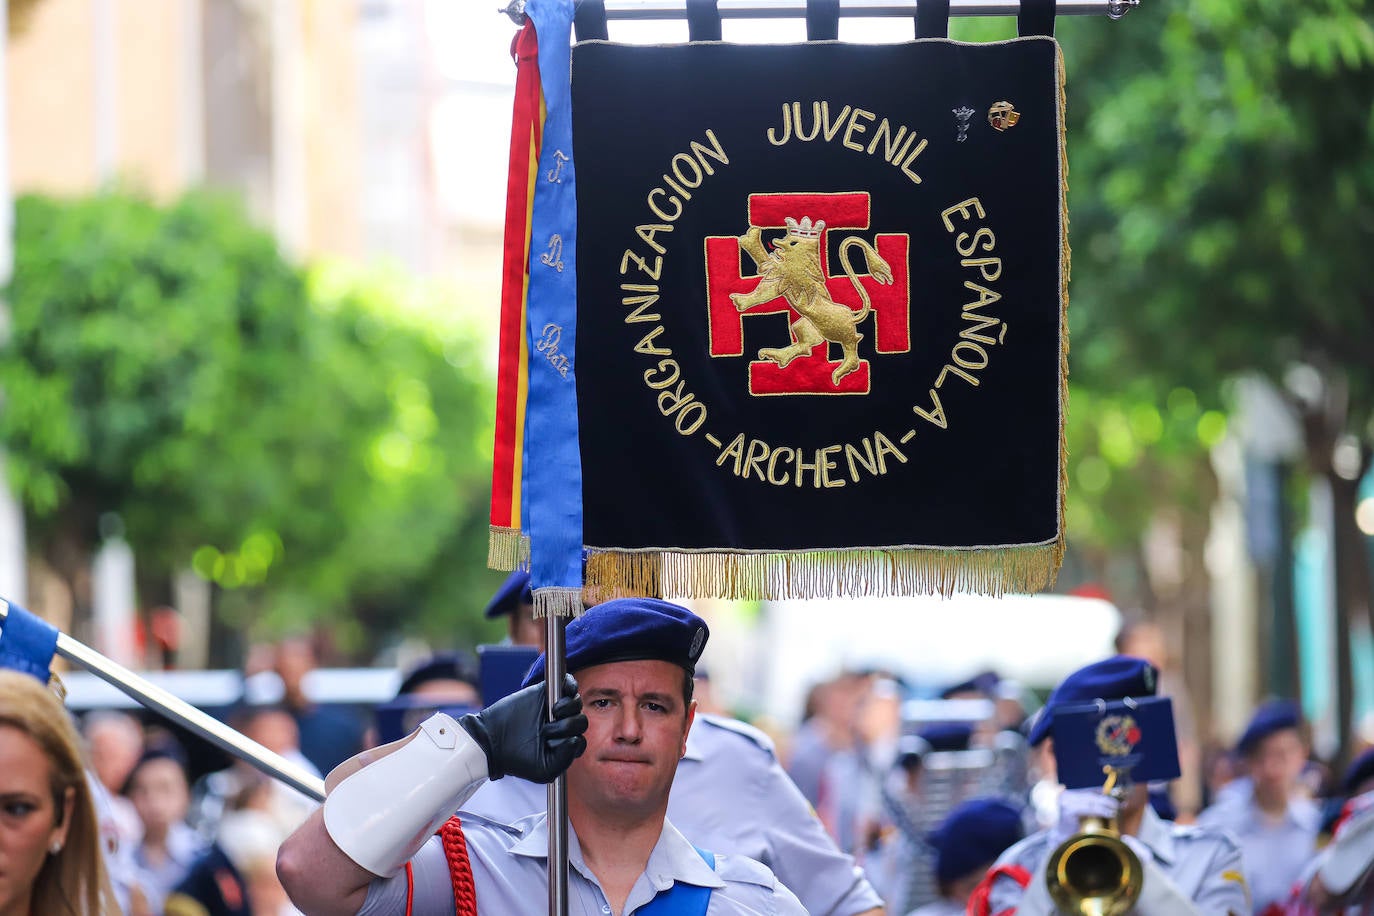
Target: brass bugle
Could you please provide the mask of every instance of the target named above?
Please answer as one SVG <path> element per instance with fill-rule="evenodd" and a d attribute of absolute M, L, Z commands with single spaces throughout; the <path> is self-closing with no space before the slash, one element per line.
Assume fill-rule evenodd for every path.
<path fill-rule="evenodd" d="M 1060 912 L 1074 916 L 1123 916 L 1133 908 L 1143 888 L 1143 866 L 1135 852 L 1122 839 L 1115 820 L 1088 816 L 1080 819 L 1079 832 L 1068 838 L 1053 851 L 1046 865 L 1046 882 L 1051 897 Z M 1112 794 L 1117 774 L 1111 771 L 1104 789 L 1104 794 Z"/>

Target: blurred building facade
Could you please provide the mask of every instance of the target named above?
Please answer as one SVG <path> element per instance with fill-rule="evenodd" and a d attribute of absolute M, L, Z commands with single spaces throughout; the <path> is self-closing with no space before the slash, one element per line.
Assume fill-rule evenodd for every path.
<path fill-rule="evenodd" d="M 408 273 L 444 277 L 466 291 L 463 306 L 489 310 L 494 325 L 499 291 L 503 187 L 496 188 L 472 156 L 504 158 L 514 72 L 507 51 L 514 26 L 502 16 L 486 16 L 482 79 L 452 77 L 461 23 L 442 4 L 415 0 L 8 0 L 0 0 L 9 38 L 0 57 L 4 105 L 0 105 L 0 180 L 5 193 L 0 196 L 0 283 L 9 277 L 11 199 L 21 194 L 82 195 L 117 182 L 168 201 L 187 189 L 206 185 L 238 195 L 254 218 L 275 234 L 285 255 L 303 262 L 324 258 L 393 261 Z M 23 515 L 9 498 L 0 500 L 0 593 L 27 604 L 66 629 L 78 603 L 23 555 Z M 129 640 L 103 637 L 134 625 L 134 595 L 92 595 L 89 605 L 115 617 L 79 631 L 121 661 L 135 663 Z M 114 543 L 91 580 L 91 592 L 133 579 L 109 565 L 128 553 Z M 187 575 L 177 586 L 186 603 L 207 605 Z"/>

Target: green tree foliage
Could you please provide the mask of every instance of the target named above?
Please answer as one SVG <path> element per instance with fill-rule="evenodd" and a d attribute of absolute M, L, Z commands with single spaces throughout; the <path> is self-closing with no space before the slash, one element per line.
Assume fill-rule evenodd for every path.
<path fill-rule="evenodd" d="M 1374 597 L 1364 539 L 1353 522 L 1358 478 L 1368 469 L 1374 444 L 1374 276 L 1374 159 L 1367 154 L 1374 136 L 1374 5 L 1367 0 L 1318 0 L 1300 5 L 1269 0 L 1197 0 L 1184 4 L 1145 4 L 1119 29 L 1086 22 L 1066 23 L 1061 30 L 1070 76 L 1069 151 L 1074 250 L 1074 370 L 1080 384 L 1104 392 L 1131 376 L 1151 379 L 1157 389 L 1180 384 L 1197 391 L 1206 406 L 1219 405 L 1225 381 L 1241 373 L 1258 372 L 1287 394 L 1303 430 L 1307 467 L 1331 488 L 1336 578 L 1336 645 L 1347 645 L 1350 616 L 1374 613 Z M 1348 653 L 1337 657 L 1338 728 L 1348 751 L 1352 679 Z M 1290 385 L 1304 376 L 1317 384 Z"/>
<path fill-rule="evenodd" d="M 359 639 L 364 629 L 422 631 L 443 641 L 481 630 L 479 610 L 499 576 L 485 570 L 494 371 L 485 364 L 480 329 L 457 322 L 452 294 L 388 270 L 361 272 L 336 263 L 312 270 L 308 284 L 322 347 L 315 360 L 309 424 L 318 447 L 294 458 L 299 489 L 284 502 L 272 525 L 285 543 L 298 545 L 284 572 L 264 598 L 272 619 L 279 622 L 331 616 L 331 609 L 348 607 Z"/>
<path fill-rule="evenodd" d="M 1068 21 L 1061 29 L 1069 72 L 1070 199 L 1073 218 L 1075 371 L 1080 381 L 1105 390 L 1126 372 L 1148 374 L 1193 388 L 1214 405 L 1221 381 L 1237 373 L 1260 370 L 1279 383 L 1297 359 L 1345 379 L 1350 391 L 1349 430 L 1374 439 L 1374 362 L 1368 355 L 1374 336 L 1374 274 L 1367 255 L 1374 246 L 1374 160 L 1367 153 L 1374 136 L 1374 10 L 1366 0 L 1322 0 L 1305 4 L 1199 0 L 1186 4 L 1145 4 L 1118 26 Z"/>
<path fill-rule="evenodd" d="M 144 562 L 169 565 L 193 538 L 232 538 L 282 484 L 270 451 L 276 440 L 257 438 L 279 420 L 309 338 L 304 284 L 280 258 L 271 237 L 254 229 L 233 205 L 220 198 L 191 195 L 166 210 L 136 196 L 113 193 L 69 202 L 26 196 L 16 204 L 15 270 L 8 295 L 13 324 L 0 361 L 0 387 L 6 400 L 0 430 L 9 453 L 12 480 L 31 512 L 33 537 L 57 570 L 72 579 L 98 534 L 97 521 L 106 512 L 120 515 Z"/>
<path fill-rule="evenodd" d="M 1067 516 L 1068 530 L 1074 543 L 1096 548 L 1129 552 L 1138 549 L 1141 535 L 1165 501 L 1205 516 L 1213 495 L 1212 478 L 1206 467 L 1208 450 L 1220 442 L 1228 427 L 1223 412 L 1203 409 L 1191 389 L 1176 387 L 1160 396 L 1146 380 L 1137 379 L 1105 393 L 1076 385 L 1072 387 L 1066 429 L 1070 459 Z"/>
<path fill-rule="evenodd" d="M 307 277 L 282 260 L 271 237 L 253 226 L 234 203 L 198 192 L 163 208 L 137 195 L 115 192 L 67 202 L 28 196 L 17 202 L 15 273 L 8 293 L 13 323 L 0 356 L 1 434 L 13 483 L 29 509 L 32 545 L 74 586 L 78 586 L 106 513 L 121 517 L 145 583 L 188 565 L 220 587 L 222 607 L 237 624 L 261 622 L 280 628 L 323 619 L 340 621 L 356 646 L 368 624 L 450 634 L 479 626 L 476 611 L 493 577 L 483 572 L 491 397 L 476 333 L 442 316 L 443 294 L 385 274 L 362 276 L 322 268 Z"/>
<path fill-rule="evenodd" d="M 1293 404 L 1303 416 L 1313 472 L 1330 476 L 1332 447 L 1345 434 L 1359 438 L 1365 467 L 1374 437 L 1374 273 L 1367 253 L 1374 248 L 1374 159 L 1367 154 L 1374 136 L 1374 7 L 1366 0 L 1326 0 L 1305 4 L 1214 0 L 1168 5 L 1147 1 L 1117 25 L 1093 17 L 1061 19 L 1057 25 L 1067 69 L 1069 184 L 1073 273 L 1071 288 L 1072 368 L 1070 537 L 1103 545 L 1125 545 L 1148 503 L 1187 502 L 1186 474 L 1160 472 L 1159 463 L 1208 473 L 1198 459 L 1206 438 L 1166 421 L 1164 438 L 1126 472 L 1098 448 L 1154 410 L 1168 417 L 1175 388 L 1195 392 L 1200 417 L 1226 406 L 1225 382 L 1241 373 L 1262 372 L 1282 390 L 1295 363 L 1311 365 L 1325 382 L 1328 398 Z M 1005 38 L 1005 24 L 960 23 L 965 38 Z"/>

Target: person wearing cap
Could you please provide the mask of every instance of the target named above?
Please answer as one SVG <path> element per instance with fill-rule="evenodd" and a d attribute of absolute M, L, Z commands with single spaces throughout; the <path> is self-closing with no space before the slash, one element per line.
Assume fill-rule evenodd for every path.
<path fill-rule="evenodd" d="M 1286 898 L 1314 853 L 1321 820 L 1320 807 L 1309 797 L 1300 779 L 1308 758 L 1308 748 L 1303 735 L 1304 721 L 1298 706 L 1289 700 L 1271 700 L 1259 705 L 1236 745 L 1237 754 L 1245 761 L 1248 779 L 1200 815 L 1199 824 L 1229 831 L 1241 844 L 1256 914 Z"/>
<path fill-rule="evenodd" d="M 668 820 L 691 841 L 713 851 L 747 856 L 766 865 L 800 900 L 811 916 L 884 916 L 883 899 L 851 856 L 841 851 L 779 761 L 772 740 L 760 730 L 730 717 L 705 713 L 698 709 L 687 737 L 685 754 L 679 763 L 669 798 Z M 464 805 L 466 811 L 498 822 L 511 822 L 546 810 L 547 796 L 544 787 L 522 779 L 504 779 L 483 785 Z M 694 669 L 699 678 L 703 670 L 699 663 Z"/>
<path fill-rule="evenodd" d="M 423 720 L 439 710 L 455 717 L 481 708 L 483 702 L 476 665 L 466 654 L 452 651 L 439 651 L 418 661 L 404 671 L 394 699 L 377 705 L 373 711 L 373 723 L 369 725 L 365 746 L 371 747 L 394 740 L 410 732 Z"/>
<path fill-rule="evenodd" d="M 481 699 L 477 673 L 473 664 L 465 655 L 455 652 L 436 652 L 407 669 L 397 690 L 397 697 L 408 697 L 440 704 L 456 706 L 481 706 Z"/>
<path fill-rule="evenodd" d="M 1120 800 L 1097 789 L 1064 790 L 1059 796 L 1057 824 L 1032 834 L 1005 851 L 974 894 L 969 911 L 974 916 L 1044 916 L 1057 912 L 1048 892 L 1045 869 L 1053 850 L 1080 829 L 1080 818 L 1091 816 L 1116 819 L 1123 839 L 1136 853 L 1144 869 L 1142 892 L 1133 909 L 1134 916 L 1244 916 L 1250 909 L 1239 846 L 1227 834 L 1214 828 L 1177 825 L 1160 819 L 1149 805 L 1147 783 L 1132 784 Z M 1068 675 L 1054 690 L 1030 727 L 1028 742 L 1048 754 L 1052 750 L 1051 725 L 1056 710 L 1101 700 L 1108 701 L 1154 696 L 1158 671 L 1144 659 L 1118 655 L 1089 665 Z"/>
<path fill-rule="evenodd" d="M 1354 759 L 1340 784 L 1344 802 L 1332 799 L 1339 804 L 1331 820 L 1329 839 L 1305 868 L 1287 903 L 1282 907 L 1275 905 L 1272 910 L 1285 916 L 1320 916 L 1324 914 L 1342 914 L 1346 916 L 1374 916 L 1374 747 Z"/>
<path fill-rule="evenodd" d="M 531 646 L 545 651 L 546 632 L 544 623 L 534 617 L 532 591 L 530 585 L 530 574 L 526 571 L 517 569 L 510 574 L 494 594 L 483 612 L 488 620 L 506 616 L 508 629 L 507 641 L 512 645 Z"/>
<path fill-rule="evenodd" d="M 620 599 L 595 607 L 567 625 L 566 677 L 553 722 L 545 722 L 543 656 L 532 666 L 523 689 L 460 721 L 438 713 L 407 739 L 359 756 L 329 775 L 327 802 L 282 846 L 277 869 L 296 906 L 308 914 L 398 913 L 509 916 L 542 916 L 547 912 L 548 824 L 543 813 L 506 824 L 467 814 L 448 819 L 484 782 L 507 775 L 546 784 L 566 769 L 569 822 L 568 891 L 570 912 L 631 915 L 657 900 L 660 908 L 696 906 L 709 916 L 802 915 L 805 909 L 765 866 L 741 856 L 696 849 L 666 818 L 669 789 L 693 719 L 692 671 L 709 634 L 703 621 L 682 607 L 654 599 Z M 399 785 L 407 787 L 405 803 L 384 804 Z"/>
<path fill-rule="evenodd" d="M 778 760 L 773 743 L 763 732 L 735 719 L 697 712 L 686 741 L 686 751 L 678 766 L 669 797 L 667 819 L 693 843 L 714 851 L 746 856 L 767 866 L 798 898 L 811 916 L 884 916 L 883 900 L 853 858 L 840 850 Z M 464 806 L 466 812 L 506 823 L 547 809 L 545 788 L 525 780 L 506 779 L 482 786 Z"/>
<path fill-rule="evenodd" d="M 991 797 L 976 797 L 958 805 L 928 838 L 928 842 L 935 852 L 935 872 L 940 898 L 913 911 L 909 916 L 962 916 L 966 913 L 969 899 L 985 873 L 1005 850 L 1024 837 L 1025 831 L 1021 810 L 1006 801 Z"/>

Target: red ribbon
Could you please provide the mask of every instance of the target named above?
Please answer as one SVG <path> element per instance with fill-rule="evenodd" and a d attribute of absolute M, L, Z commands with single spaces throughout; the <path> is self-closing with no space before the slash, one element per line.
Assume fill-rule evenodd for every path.
<path fill-rule="evenodd" d="M 526 388 L 524 380 L 528 346 L 524 327 L 529 253 L 530 211 L 540 151 L 542 112 L 536 37 L 533 25 L 528 20 L 512 41 L 512 54 L 518 66 L 513 110 L 503 249 L 503 264 L 490 525 L 495 529 L 520 530 L 520 467 L 522 456 Z"/>

